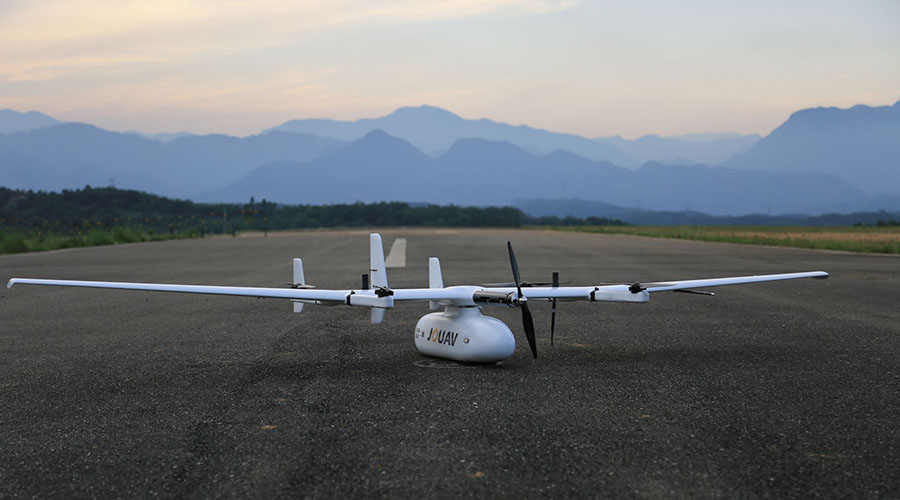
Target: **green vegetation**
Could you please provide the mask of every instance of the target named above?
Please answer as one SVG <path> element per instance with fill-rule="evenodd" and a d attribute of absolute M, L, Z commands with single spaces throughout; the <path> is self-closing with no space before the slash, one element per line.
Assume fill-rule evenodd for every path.
<path fill-rule="evenodd" d="M 557 228 L 563 230 L 612 234 L 624 234 L 641 236 L 735 243 L 781 246 L 873 253 L 883 253 L 896 254 L 900 253 L 900 227 L 886 224 L 881 224 L 874 226 L 830 227 L 818 227 L 800 226 L 796 227 L 774 226 L 590 226 Z"/>
<path fill-rule="evenodd" d="M 514 207 L 472 207 L 421 205 L 397 202 L 365 204 L 307 205 L 289 206 L 251 199 L 248 204 L 206 204 L 170 199 L 137 191 L 87 187 L 80 190 L 65 190 L 60 193 L 24 191 L 0 188 L 0 253 L 14 253 L 76 247 L 206 236 L 210 234 L 232 234 L 247 230 L 259 231 L 335 227 L 422 226 L 439 227 L 507 227 L 538 226 L 577 231 L 726 242 L 879 253 L 900 253 L 900 226 L 895 219 L 881 217 L 864 225 L 836 227 L 806 226 L 630 226 L 621 221 L 592 217 L 530 217 Z"/>
<path fill-rule="evenodd" d="M 148 232 L 144 232 L 121 226 L 115 226 L 110 230 L 94 228 L 78 234 L 65 235 L 54 233 L 26 233 L 18 231 L 0 230 L 0 253 L 17 253 L 102 245 L 147 241 L 155 241 L 179 238 L 197 237 L 197 233 L 172 233 L 155 234 Z"/>
<path fill-rule="evenodd" d="M 166 198 L 141 192 L 111 188 L 88 188 L 78 190 L 65 190 L 60 193 L 25 191 L 0 188 L 0 253 L 12 253 L 130 242 L 206 236 L 210 234 L 233 234 L 245 230 L 260 231 L 330 227 L 417 226 L 450 227 L 518 227 L 526 224 L 568 226 L 589 224 L 598 225 L 625 224 L 620 221 L 600 218 L 549 217 L 533 218 L 512 207 L 473 207 L 418 205 L 397 202 L 365 204 L 361 203 L 318 206 L 310 205 L 289 206 L 251 199 L 248 204 L 206 204 Z"/>

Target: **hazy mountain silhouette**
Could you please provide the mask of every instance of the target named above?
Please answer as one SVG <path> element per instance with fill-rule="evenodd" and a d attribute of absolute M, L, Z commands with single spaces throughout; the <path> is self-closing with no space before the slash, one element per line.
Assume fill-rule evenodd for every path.
<path fill-rule="evenodd" d="M 783 124 L 765 138 L 761 140 L 746 153 L 735 157 L 726 164 L 734 168 L 769 170 L 788 172 L 826 172 L 839 176 L 871 194 L 900 194 L 900 100 L 892 106 L 874 107 L 859 105 L 849 109 L 827 108 L 806 109 L 795 113 Z"/>
<path fill-rule="evenodd" d="M 666 136 L 666 138 L 682 141 L 696 143 L 708 143 L 728 139 L 756 138 L 757 140 L 761 137 L 756 134 L 744 134 L 733 132 L 708 132 L 706 133 L 689 133 L 670 136 Z"/>
<path fill-rule="evenodd" d="M 216 186 L 222 186 L 244 174 L 259 165 L 282 160 L 306 161 L 336 149 L 344 144 L 339 141 L 305 134 L 275 132 L 241 138 L 223 135 L 189 136 L 172 140 L 164 145 L 168 159 L 186 174 L 180 174 L 182 179 L 190 180 L 188 195 L 194 195 Z"/>
<path fill-rule="evenodd" d="M 25 189 L 57 189 L 109 184 L 171 196 L 217 201 L 246 202 L 251 196 L 287 203 L 327 203 L 386 200 L 484 205 L 507 204 L 526 198 L 580 199 L 648 210 L 704 211 L 712 214 L 777 213 L 892 209 L 900 198 L 900 102 L 891 107 L 818 108 L 798 112 L 769 136 L 749 146 L 757 137 L 734 134 L 696 134 L 666 138 L 648 135 L 632 142 L 619 138 L 597 140 L 483 120 L 467 120 L 435 107 L 402 108 L 386 117 L 349 122 L 306 120 L 290 122 L 265 134 L 241 138 L 222 135 L 147 138 L 131 133 L 110 132 L 87 124 L 65 123 L 0 135 L 0 185 Z M 608 154 L 618 155 L 625 163 L 645 158 L 667 157 L 674 163 L 647 162 L 637 169 L 594 159 Z M 727 162 L 728 169 L 697 165 L 697 158 L 721 158 L 745 146 L 751 149 Z M 0 113 L 22 126 L 47 123 L 46 114 Z M 854 186 L 858 182 L 878 197 L 870 197 Z M 384 125 L 398 132 L 382 131 L 375 125 Z M 287 130 L 308 130 L 328 137 Z"/>
<path fill-rule="evenodd" d="M 375 131 L 341 149 L 308 162 L 280 162 L 259 168 L 226 187 L 199 198 L 204 201 L 246 202 L 250 197 L 285 203 L 339 203 L 361 201 L 400 201 L 466 205 L 505 205 L 524 198 L 575 198 L 654 210 L 693 210 L 716 214 L 820 212 L 830 209 L 836 202 L 855 203 L 867 198 L 862 192 L 835 176 L 823 174 L 762 172 L 699 166 L 669 166 L 651 162 L 636 170 L 621 168 L 607 162 L 598 162 L 564 151 L 543 155 L 534 155 L 510 143 L 477 139 L 461 139 L 437 159 L 426 156 L 407 143 L 380 131 Z"/>
<path fill-rule="evenodd" d="M 181 137 L 165 144 L 129 133 L 110 132 L 87 124 L 65 123 L 35 130 L 0 136 L 0 153 L 8 154 L 9 167 L 0 169 L 0 184 L 31 189 L 53 189 L 82 187 L 86 184 L 105 185 L 112 183 L 120 187 L 144 190 L 168 196 L 186 197 L 224 185 L 262 164 L 279 160 L 308 160 L 339 147 L 343 142 L 309 135 L 279 132 L 242 138 L 219 135 Z M 35 175 L 24 173 L 29 168 L 43 174 Z"/>
<path fill-rule="evenodd" d="M 23 113 L 8 109 L 0 110 L 0 133 L 4 134 L 8 134 L 21 131 L 29 131 L 53 125 L 59 123 L 59 121 L 49 116 L 39 112 L 31 111 Z"/>
<path fill-rule="evenodd" d="M 638 160 L 641 164 L 652 161 L 668 163 L 720 165 L 736 155 L 747 151 L 761 139 L 759 135 L 721 134 L 691 134 L 675 137 L 662 137 L 655 135 L 647 135 L 635 140 L 628 140 L 620 137 L 604 138 L 596 138 L 595 141 L 610 143 Z"/>
<path fill-rule="evenodd" d="M 172 133 L 147 133 L 131 130 L 126 133 L 137 135 L 145 138 L 165 143 L 179 138 L 197 135 L 190 132 L 183 131 Z"/>
<path fill-rule="evenodd" d="M 173 181 L 155 176 L 151 173 L 136 171 L 120 171 L 113 175 L 109 171 L 90 165 L 83 165 L 67 170 L 61 170 L 34 158 L 15 152 L 0 152 L 0 186 L 21 189 L 37 189 L 51 191 L 58 191 L 90 185 L 95 186 L 104 186 L 112 184 L 119 186 L 140 186 L 141 190 L 157 193 L 171 193 L 179 190 Z"/>
<path fill-rule="evenodd" d="M 273 129 L 301 132 L 350 141 L 360 138 L 372 130 L 383 130 L 392 135 L 406 140 L 419 149 L 434 156 L 441 154 L 459 139 L 474 138 L 509 142 L 535 154 L 544 154 L 557 150 L 566 150 L 594 160 L 607 161 L 624 167 L 636 167 L 648 161 L 720 164 L 738 153 L 746 152 L 760 137 L 756 135 L 744 135 L 729 133 L 695 134 L 666 138 L 650 135 L 632 141 L 618 137 L 589 139 L 578 135 L 556 133 L 525 126 L 514 126 L 486 119 L 474 120 L 464 119 L 446 110 L 430 106 L 402 107 L 385 117 L 345 121 L 322 119 L 291 120 Z"/>
<path fill-rule="evenodd" d="M 487 119 L 470 120 L 462 118 L 446 110 L 431 106 L 403 107 L 384 117 L 372 119 L 363 119 L 351 122 L 322 119 L 292 120 L 274 128 L 278 130 L 307 133 L 344 140 L 355 140 L 374 130 L 382 130 L 393 136 L 404 139 L 422 151 L 434 155 L 446 150 L 460 138 L 480 138 L 497 141 L 506 141 L 536 153 L 545 153 L 558 149 L 568 150 L 589 158 L 608 161 L 621 165 L 629 166 L 637 164 L 635 160 L 611 144 L 601 143 L 576 135 L 551 132 L 523 125 L 514 126 Z"/>
<path fill-rule="evenodd" d="M 307 163 L 287 161 L 276 162 L 260 167 L 225 187 L 197 197 L 197 201 L 224 201 L 246 202 L 250 197 L 291 204 L 325 204 L 362 201 L 366 202 L 388 200 L 427 200 L 430 191 L 440 187 L 432 185 L 431 159 L 405 141 L 391 136 L 382 131 L 373 131 L 360 139 Z"/>

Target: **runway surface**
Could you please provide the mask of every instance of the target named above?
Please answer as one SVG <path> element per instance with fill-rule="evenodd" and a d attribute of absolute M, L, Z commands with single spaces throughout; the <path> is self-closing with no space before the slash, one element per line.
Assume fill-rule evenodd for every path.
<path fill-rule="evenodd" d="M 406 238 L 407 266 L 388 270 L 392 287 L 427 286 L 427 256 L 441 256 L 446 285 L 510 281 L 506 241 L 512 240 L 525 281 L 549 280 L 552 270 L 576 284 L 683 279 L 826 269 L 833 278 L 717 288 L 717 297 L 657 293 L 648 304 L 560 303 L 555 347 L 549 345 L 549 304 L 532 303 L 538 330 L 538 360 L 531 360 L 517 310 L 489 309 L 513 328 L 518 344 L 514 357 L 497 366 L 469 366 L 423 357 L 413 347 L 413 327 L 428 306 L 404 303 L 389 312 L 383 325 L 369 325 L 367 309 L 308 307 L 298 316 L 285 301 L 140 292 L 21 286 L 0 292 L 0 497 L 434 497 L 767 498 L 812 497 L 899 498 L 900 482 L 900 259 L 893 257 L 618 236 L 535 231 L 394 229 L 382 231 L 387 249 L 395 238 Z M 25 277 L 268 286 L 291 280 L 291 257 L 303 257 L 307 281 L 321 287 L 357 287 L 369 263 L 366 231 L 330 231 L 136 244 L 0 257 L 0 278 Z"/>

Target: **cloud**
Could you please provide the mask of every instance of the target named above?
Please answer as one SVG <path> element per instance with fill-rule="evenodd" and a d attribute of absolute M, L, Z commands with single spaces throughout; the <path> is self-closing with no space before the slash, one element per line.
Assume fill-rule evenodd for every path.
<path fill-rule="evenodd" d="M 652 131 L 691 132 L 690 128 L 710 129 L 727 119 L 739 124 L 748 109 L 769 117 L 768 125 L 731 125 L 726 128 L 759 131 L 774 125 L 789 111 L 815 102 L 841 104 L 858 97 L 872 103 L 895 101 L 900 68 L 895 64 L 900 31 L 896 30 L 900 3 L 886 0 L 862 7 L 835 0 L 732 2 L 712 5 L 701 0 L 640 2 L 548 0 L 274 0 L 118 1 L 81 0 L 0 0 L 0 107 L 35 108 L 65 118 L 116 124 L 132 120 L 131 128 L 194 120 L 174 127 L 248 132 L 277 119 L 315 115 L 338 118 L 374 117 L 400 105 L 433 104 L 469 114 L 595 135 Z"/>
<path fill-rule="evenodd" d="M 411 0 L 374 1 L 368 0 L 299 1 L 261 0 L 250 3 L 236 0 L 187 2 L 172 0 L 163 0 L 151 2 L 133 2 L 86 0 L 50 0 L 17 8 L 0 17 L 0 39 L 6 42 L 37 45 L 47 47 L 63 43 L 81 43 L 125 36 L 135 37 L 179 35 L 188 39 L 194 38 L 193 32 L 200 33 L 199 38 L 219 38 L 217 30 L 241 28 L 245 34 L 261 32 L 299 35 L 306 31 L 360 23 L 412 23 L 499 13 L 509 15 L 527 15 L 554 12 L 574 5 L 574 1 L 544 0 L 442 0 L 426 2 Z"/>
<path fill-rule="evenodd" d="M 250 3 L 236 0 L 190 2 L 165 0 L 151 2 L 86 0 L 52 0 L 41 2 L 12 4 L 0 9 L 0 46 L 7 48 L 0 64 L 0 81 L 19 82 L 59 79 L 78 71 L 91 71 L 104 66 L 191 61 L 212 53 L 249 52 L 286 45 L 314 34 L 344 27 L 420 23 L 488 15 L 519 16 L 549 13 L 570 7 L 573 1 L 537 0 L 444 0 L 425 2 L 410 0 L 375 1 L 368 0 L 298 1 L 262 0 Z"/>

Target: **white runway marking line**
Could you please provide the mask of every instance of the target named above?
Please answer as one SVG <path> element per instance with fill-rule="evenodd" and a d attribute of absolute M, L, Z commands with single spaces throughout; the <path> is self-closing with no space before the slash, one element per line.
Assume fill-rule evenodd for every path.
<path fill-rule="evenodd" d="M 406 268 L 406 256 L 407 240 L 404 238 L 396 238 L 393 243 L 385 261 L 385 266 L 388 268 Z"/>

